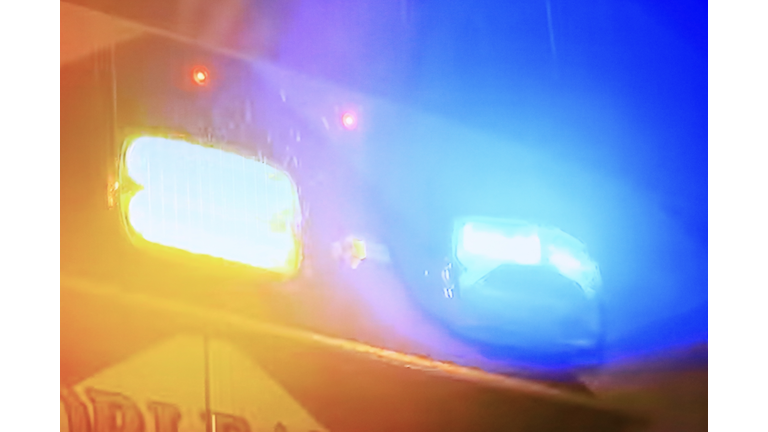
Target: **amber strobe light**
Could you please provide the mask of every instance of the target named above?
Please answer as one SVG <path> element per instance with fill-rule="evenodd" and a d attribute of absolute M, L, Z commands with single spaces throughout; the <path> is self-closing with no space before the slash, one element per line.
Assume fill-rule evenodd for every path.
<path fill-rule="evenodd" d="M 297 190 L 288 174 L 266 163 L 217 148 L 200 145 L 180 139 L 149 136 L 140 136 L 126 141 L 121 167 L 121 184 L 131 183 L 131 188 L 121 188 L 121 207 L 128 230 L 141 244 L 174 248 L 193 254 L 209 256 L 289 275 L 297 271 L 300 260 L 300 211 Z"/>

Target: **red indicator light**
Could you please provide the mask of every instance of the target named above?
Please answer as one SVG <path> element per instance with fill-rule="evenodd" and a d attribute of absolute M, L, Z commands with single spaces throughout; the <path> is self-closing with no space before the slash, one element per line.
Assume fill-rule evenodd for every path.
<path fill-rule="evenodd" d="M 357 126 L 357 118 L 355 114 L 351 112 L 347 112 L 343 114 L 341 119 L 343 127 L 348 130 L 352 130 L 356 128 Z"/>
<path fill-rule="evenodd" d="M 201 86 L 205 86 L 208 84 L 209 76 L 209 71 L 205 67 L 199 66 L 192 69 L 192 78 L 195 84 Z"/>

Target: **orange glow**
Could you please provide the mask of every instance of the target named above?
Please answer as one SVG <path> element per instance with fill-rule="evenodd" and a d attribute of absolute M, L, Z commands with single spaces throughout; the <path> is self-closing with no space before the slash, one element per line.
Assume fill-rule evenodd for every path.
<path fill-rule="evenodd" d="M 205 67 L 199 66 L 193 69 L 192 74 L 193 81 L 200 86 L 207 86 L 209 77 L 209 71 Z"/>
<path fill-rule="evenodd" d="M 276 424 L 290 424 L 291 430 L 310 431 L 323 431 L 327 430 L 295 399 L 256 363 L 236 346 L 223 340 L 210 340 L 210 347 L 206 348 L 204 338 L 198 335 L 180 335 L 156 344 L 69 387 L 62 387 L 63 402 L 60 409 L 62 432 L 77 432 L 87 427 L 69 428 L 67 424 L 77 422 L 90 423 L 87 415 L 70 419 L 76 405 L 91 405 L 101 423 L 124 421 L 125 430 L 144 430 L 140 424 L 165 424 L 165 428 L 156 426 L 154 430 L 205 431 L 205 418 L 201 416 L 209 402 L 212 413 L 213 430 L 239 431 L 252 430 L 272 430 Z M 205 372 L 209 376 L 210 399 L 206 403 L 205 394 Z M 242 381 L 252 384 L 243 387 Z"/>

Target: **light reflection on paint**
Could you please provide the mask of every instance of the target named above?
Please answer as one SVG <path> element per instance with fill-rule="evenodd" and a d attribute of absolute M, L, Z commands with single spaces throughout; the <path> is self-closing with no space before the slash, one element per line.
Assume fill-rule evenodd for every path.
<path fill-rule="evenodd" d="M 296 188 L 286 174 L 267 164 L 232 153 L 179 140 L 156 137 L 141 137 L 132 141 L 127 149 L 125 159 L 125 174 L 142 187 L 124 208 L 129 225 L 142 237 L 149 242 L 180 249 L 196 254 L 206 255 L 283 273 L 294 273 L 298 266 L 299 242 L 296 235 L 300 214 Z"/>

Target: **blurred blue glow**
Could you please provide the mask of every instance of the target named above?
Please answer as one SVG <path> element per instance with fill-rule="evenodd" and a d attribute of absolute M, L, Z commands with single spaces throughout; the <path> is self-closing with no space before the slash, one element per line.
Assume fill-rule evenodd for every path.
<path fill-rule="evenodd" d="M 470 214 L 534 221 L 556 226 L 589 246 L 589 260 L 577 243 L 548 243 L 540 232 L 541 263 L 586 286 L 598 273 L 601 279 L 606 359 L 634 356 L 704 342 L 708 340 L 707 91 L 707 2 L 669 2 L 555 1 L 507 2 L 492 0 L 472 2 L 426 0 L 417 4 L 377 2 L 356 5 L 352 10 L 338 2 L 326 7 L 304 0 L 296 24 L 282 42 L 279 61 L 295 70 L 373 95 L 385 96 L 393 104 L 366 99 L 366 165 L 358 171 L 371 186 L 369 216 L 381 218 L 381 230 L 412 294 L 441 325 L 462 314 L 447 312 L 443 296 L 427 297 L 431 285 L 424 274 L 438 274 L 453 245 L 447 244 L 455 217 Z M 553 355 L 535 362 L 565 366 L 566 358 Z M 402 325 L 413 338 L 429 339 L 412 326 Z M 381 311 L 401 323 L 396 306 Z M 501 351 L 499 357 L 509 361 L 522 353 Z M 540 332 L 528 327 L 528 336 L 535 339 Z"/>

